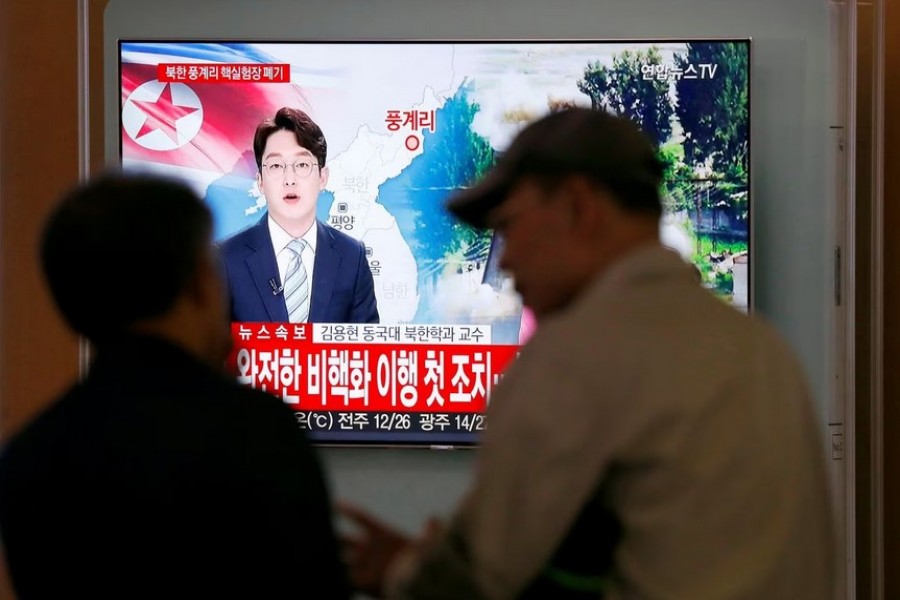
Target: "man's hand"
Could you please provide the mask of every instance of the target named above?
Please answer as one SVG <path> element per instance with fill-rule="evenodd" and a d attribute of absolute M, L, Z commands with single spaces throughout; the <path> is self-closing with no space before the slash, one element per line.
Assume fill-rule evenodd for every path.
<path fill-rule="evenodd" d="M 381 521 L 363 509 L 347 503 L 337 503 L 337 513 L 346 517 L 355 524 L 358 530 L 352 534 L 342 533 L 340 537 L 344 556 L 352 584 L 356 589 L 377 598 L 381 597 L 386 574 L 391 563 L 401 552 L 412 545 L 412 539 L 396 529 Z"/>

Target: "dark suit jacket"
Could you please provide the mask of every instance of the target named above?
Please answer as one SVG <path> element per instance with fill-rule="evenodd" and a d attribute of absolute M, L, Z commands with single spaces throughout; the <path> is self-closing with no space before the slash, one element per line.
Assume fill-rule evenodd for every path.
<path fill-rule="evenodd" d="M 364 243 L 317 221 L 317 244 L 308 322 L 335 323 L 377 323 L 379 319 L 374 290 L 374 280 L 367 262 Z M 220 244 L 220 254 L 224 265 L 231 301 L 231 319 L 237 322 L 286 322 L 289 318 L 282 293 L 273 293 L 273 281 L 278 289 L 282 285 L 267 223 L 267 214 L 258 223 L 234 235 Z"/>
<path fill-rule="evenodd" d="M 348 598 L 349 594 L 331 521 L 330 504 L 320 465 L 291 412 L 278 398 L 236 384 L 170 344 L 151 338 L 132 337 L 104 347 L 85 381 L 75 386 L 4 448 L 0 458 L 0 530 L 12 579 L 20 600 L 73 597 L 100 598 Z"/>

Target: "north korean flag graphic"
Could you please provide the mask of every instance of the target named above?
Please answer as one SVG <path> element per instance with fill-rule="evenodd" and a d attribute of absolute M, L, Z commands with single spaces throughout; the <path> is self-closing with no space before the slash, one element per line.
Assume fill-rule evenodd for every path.
<path fill-rule="evenodd" d="M 141 60 L 128 63 L 128 53 L 124 51 L 121 66 L 122 104 L 121 121 L 122 159 L 128 161 L 137 161 L 179 170 L 184 169 L 222 174 L 227 173 L 255 176 L 255 165 L 247 165 L 246 152 L 251 152 L 255 129 L 262 120 L 271 117 L 284 105 L 311 111 L 302 89 L 294 83 L 246 82 L 161 82 L 157 80 L 157 64 L 161 62 L 197 61 L 199 57 L 212 62 L 219 58 L 221 63 L 248 61 L 246 56 L 215 54 L 197 55 L 196 46 L 186 46 L 178 57 L 171 54 L 172 46 L 167 46 L 167 54 L 152 55 L 143 47 L 140 52 L 132 52 Z M 262 57 L 252 56 L 257 62 Z"/>
<path fill-rule="evenodd" d="M 203 123 L 203 108 L 197 95 L 188 85 L 180 83 L 162 83 L 158 81 L 149 81 L 136 88 L 124 102 L 122 116 L 122 126 L 128 137 L 143 148 L 156 151 L 168 151 L 177 149 L 192 141 L 200 130 Z"/>

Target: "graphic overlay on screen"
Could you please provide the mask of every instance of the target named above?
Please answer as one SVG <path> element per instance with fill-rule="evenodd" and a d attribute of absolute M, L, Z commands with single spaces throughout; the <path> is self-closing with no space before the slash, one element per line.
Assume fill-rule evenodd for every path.
<path fill-rule="evenodd" d="M 259 185 L 253 140 L 256 127 L 284 106 L 304 111 L 322 130 L 328 147 L 325 167 L 328 179 L 316 202 L 317 221 L 362 243 L 379 315 L 377 323 L 320 322 L 292 323 L 285 319 L 232 323 L 235 346 L 228 363 L 238 381 L 277 394 L 296 411 L 298 423 L 319 443 L 461 445 L 477 443 L 492 389 L 536 324 L 497 265 L 501 241 L 459 223 L 443 209 L 449 195 L 482 177 L 524 126 L 547 113 L 579 105 L 612 112 L 636 121 L 657 142 L 665 170 L 661 240 L 696 266 L 703 284 L 740 310 L 749 309 L 749 44 L 748 40 L 550 42 L 247 43 L 120 41 L 121 157 L 124 169 L 149 171 L 182 178 L 194 187 L 213 211 L 217 244 L 267 223 L 267 200 Z M 275 275 L 247 292 L 270 306 L 283 302 Z M 321 286 L 317 248 L 312 299 Z M 275 251 L 269 247 L 260 250 L 273 266 Z"/>

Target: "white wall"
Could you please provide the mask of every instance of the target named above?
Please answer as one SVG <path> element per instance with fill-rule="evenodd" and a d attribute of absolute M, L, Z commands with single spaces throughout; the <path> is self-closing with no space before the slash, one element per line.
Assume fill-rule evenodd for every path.
<path fill-rule="evenodd" d="M 395 39 L 604 39 L 752 37 L 751 80 L 752 205 L 754 292 L 757 312 L 774 322 L 799 354 L 812 382 L 824 423 L 832 398 L 830 354 L 832 251 L 835 242 L 833 168 L 829 126 L 834 124 L 836 86 L 828 62 L 831 31 L 828 2 L 820 0 L 635 0 L 626 3 L 607 0 L 440 0 L 331 0 L 327 2 L 203 0 L 110 0 L 105 17 L 105 54 L 106 150 L 110 161 L 117 161 L 118 103 L 116 40 L 121 38 L 300 40 Z M 453 505 L 467 484 L 475 452 L 383 449 L 333 449 L 323 451 L 338 496 L 362 503 L 404 527 L 414 527 L 433 511 L 443 512 Z"/>

